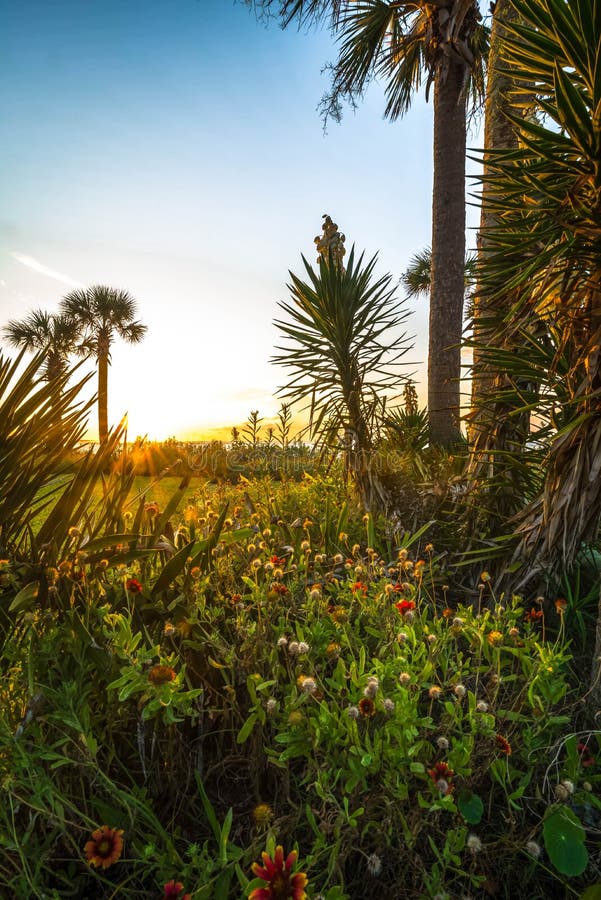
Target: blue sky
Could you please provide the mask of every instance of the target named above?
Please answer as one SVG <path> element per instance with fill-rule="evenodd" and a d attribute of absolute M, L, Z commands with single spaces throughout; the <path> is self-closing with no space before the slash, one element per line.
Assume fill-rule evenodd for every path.
<path fill-rule="evenodd" d="M 272 324 L 278 300 L 285 300 L 288 268 L 299 272 L 301 251 L 312 260 L 322 214 L 330 213 L 356 247 L 380 254 L 380 269 L 400 276 L 412 254 L 430 242 L 432 109 L 418 96 L 409 114 L 396 124 L 382 120 L 383 97 L 376 84 L 356 113 L 346 111 L 341 125 L 330 123 L 326 135 L 316 108 L 329 83 L 321 67 L 336 54 L 327 30 L 303 32 L 260 24 L 242 2 L 215 0 L 0 0 L 2 27 L 0 34 L 0 321 L 22 317 L 33 307 L 55 309 L 61 296 L 76 284 L 106 283 L 129 290 L 136 298 L 149 335 L 138 348 L 115 345 L 109 385 L 111 422 L 128 410 L 131 435 L 195 437 L 238 423 L 255 407 L 267 418 L 278 409 L 273 394 L 285 375 L 268 363 L 277 334 Z M 418 301 L 408 327 L 417 340 L 410 358 L 423 385 L 425 377 L 427 302 Z"/>

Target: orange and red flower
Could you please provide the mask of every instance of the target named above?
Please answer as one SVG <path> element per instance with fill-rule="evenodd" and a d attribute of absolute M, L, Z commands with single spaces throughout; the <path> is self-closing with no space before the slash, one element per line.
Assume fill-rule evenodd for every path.
<path fill-rule="evenodd" d="M 360 712 L 363 717 L 370 718 L 374 716 L 376 710 L 375 705 L 372 699 L 368 697 L 363 697 L 358 704 L 358 708 Z"/>
<path fill-rule="evenodd" d="M 542 609 L 537 610 L 533 606 L 530 611 L 525 613 L 524 616 L 527 621 L 534 622 L 543 618 L 544 613 Z"/>
<path fill-rule="evenodd" d="M 351 585 L 351 591 L 355 594 L 360 594 L 364 597 L 367 595 L 368 589 L 367 585 L 366 585 L 360 581 L 358 581 Z"/>
<path fill-rule="evenodd" d="M 427 772 L 437 788 L 445 795 L 452 793 L 454 789 L 452 781 L 455 773 L 446 762 L 440 761 L 435 763 L 433 767 L 427 770 Z"/>
<path fill-rule="evenodd" d="M 131 578 L 126 581 L 125 586 L 127 591 L 133 594 L 137 594 L 142 592 L 143 588 L 142 584 L 138 580 Z"/>
<path fill-rule="evenodd" d="M 106 869 L 118 861 L 121 855 L 123 848 L 123 829 L 111 829 L 109 826 L 105 825 L 91 833 L 91 838 L 85 845 L 84 850 L 87 859 L 90 865 Z"/>
<path fill-rule="evenodd" d="M 263 865 L 254 862 L 251 868 L 254 875 L 263 880 L 264 886 L 255 888 L 250 894 L 248 900 L 306 900 L 307 895 L 305 890 L 308 880 L 305 873 L 299 872 L 293 874 L 292 870 L 297 858 L 297 851 L 293 851 L 284 859 L 283 847 L 278 844 L 272 859 L 266 851 L 262 853 Z"/>
<path fill-rule="evenodd" d="M 191 893 L 183 893 L 185 889 L 183 884 L 173 879 L 164 885 L 164 891 L 163 900 L 191 900 Z"/>
<path fill-rule="evenodd" d="M 566 599 L 562 598 L 557 598 L 555 601 L 555 607 L 556 611 L 559 615 L 563 615 L 563 614 L 567 608 L 568 604 Z"/>
<path fill-rule="evenodd" d="M 274 582 L 271 586 L 271 590 L 280 595 L 284 596 L 290 592 L 287 586 L 280 582 Z"/>
<path fill-rule="evenodd" d="M 176 677 L 176 673 L 170 666 L 157 664 L 150 669 L 148 673 L 148 680 L 154 685 L 162 685 L 173 681 Z"/>
<path fill-rule="evenodd" d="M 405 615 L 409 611 L 415 610 L 416 606 L 415 602 L 411 600 L 402 600 L 395 603 L 395 606 L 401 615 Z"/>
<path fill-rule="evenodd" d="M 497 746 L 505 755 L 509 756 L 512 752 L 512 748 L 509 742 L 504 736 L 500 734 L 495 734 L 495 741 Z"/>

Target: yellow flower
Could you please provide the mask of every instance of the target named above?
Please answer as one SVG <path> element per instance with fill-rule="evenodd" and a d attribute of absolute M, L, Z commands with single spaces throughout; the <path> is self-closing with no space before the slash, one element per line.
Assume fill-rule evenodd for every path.
<path fill-rule="evenodd" d="M 502 632 L 492 630 L 487 636 L 488 643 L 492 646 L 497 646 L 502 643 L 503 637 Z"/>

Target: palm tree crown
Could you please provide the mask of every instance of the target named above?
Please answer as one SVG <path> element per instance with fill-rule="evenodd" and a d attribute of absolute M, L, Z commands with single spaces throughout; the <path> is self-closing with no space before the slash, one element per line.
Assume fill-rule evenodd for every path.
<path fill-rule="evenodd" d="M 46 380 L 51 381 L 59 378 L 66 372 L 69 355 L 78 351 L 78 328 L 71 318 L 63 314 L 52 314 L 39 309 L 33 311 L 23 320 L 11 320 L 3 329 L 7 341 L 13 346 L 29 351 L 46 350 L 44 367 Z"/>
<path fill-rule="evenodd" d="M 108 367 L 110 363 L 111 345 L 116 336 L 132 344 L 138 343 L 143 339 L 148 327 L 136 319 L 137 307 L 135 299 L 126 291 L 102 285 L 93 285 L 85 289 L 76 290 L 65 296 L 61 302 L 61 309 L 64 315 L 82 331 L 82 342 L 90 353 L 95 354 L 98 364 L 98 394 L 99 438 L 101 445 L 106 441 L 108 434 Z"/>

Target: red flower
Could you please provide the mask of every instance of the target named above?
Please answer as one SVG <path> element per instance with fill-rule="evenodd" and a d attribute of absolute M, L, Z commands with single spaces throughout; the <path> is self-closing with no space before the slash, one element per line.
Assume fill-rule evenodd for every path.
<path fill-rule="evenodd" d="M 562 598 L 555 599 L 555 607 L 556 611 L 560 616 L 564 613 L 567 608 L 568 604 L 566 599 Z"/>
<path fill-rule="evenodd" d="M 283 596 L 289 593 L 288 587 L 280 582 L 274 582 L 271 587 L 272 591 Z"/>
<path fill-rule="evenodd" d="M 278 555 L 275 555 L 271 556 L 270 561 L 273 565 L 277 566 L 281 566 L 285 565 L 286 561 L 286 558 L 282 558 L 277 556 Z"/>
<path fill-rule="evenodd" d="M 588 744 L 582 743 L 578 743 L 577 750 L 580 756 L 580 762 L 583 767 L 589 767 L 595 764 L 596 760 L 594 756 L 588 746 Z"/>
<path fill-rule="evenodd" d="M 138 580 L 131 578 L 126 581 L 125 586 L 127 591 L 133 594 L 137 594 L 142 592 L 143 588 L 142 584 Z"/>
<path fill-rule="evenodd" d="M 356 594 L 359 593 L 365 597 L 367 595 L 368 589 L 367 585 L 359 581 L 358 581 L 351 585 L 351 591 Z"/>
<path fill-rule="evenodd" d="M 120 829 L 112 829 L 105 825 L 91 833 L 91 839 L 84 845 L 84 850 L 87 859 L 90 865 L 106 869 L 116 862 L 117 862 L 121 855 L 123 847 L 123 841 L 122 836 L 124 832 Z"/>
<path fill-rule="evenodd" d="M 507 739 L 503 736 L 498 733 L 495 737 L 495 741 L 499 749 L 507 756 L 511 755 L 512 751 L 511 745 Z"/>
<path fill-rule="evenodd" d="M 525 613 L 525 618 L 527 621 L 534 622 L 542 618 L 544 614 L 542 609 L 537 611 L 534 607 L 529 612 Z"/>
<path fill-rule="evenodd" d="M 454 771 L 450 768 L 446 762 L 441 761 L 434 764 L 432 768 L 428 770 L 428 774 L 440 792 L 445 796 L 452 793 L 454 789 L 452 780 L 455 775 Z"/>
<path fill-rule="evenodd" d="M 164 893 L 163 900 L 191 900 L 191 893 L 182 893 L 185 889 L 183 884 L 173 879 L 164 885 Z"/>
<path fill-rule="evenodd" d="M 358 708 L 362 716 L 369 718 L 373 717 L 376 711 L 374 702 L 371 698 L 367 697 L 363 697 L 358 704 Z"/>
<path fill-rule="evenodd" d="M 403 615 L 408 612 L 414 610 L 416 606 L 415 602 L 411 600 L 401 600 L 396 603 L 395 606 L 401 615 Z"/>
<path fill-rule="evenodd" d="M 166 684 L 176 679 L 176 672 L 169 666 L 157 664 L 150 669 L 148 673 L 148 680 L 154 685 L 159 685 Z"/>
<path fill-rule="evenodd" d="M 308 880 L 305 873 L 299 872 L 292 875 L 292 870 L 297 858 L 297 852 L 293 851 L 284 859 L 283 846 L 277 845 L 273 859 L 265 852 L 262 853 L 263 866 L 254 862 L 251 868 L 254 875 L 265 882 L 264 886 L 256 888 L 250 893 L 248 900 L 291 900 L 305 900 L 307 895 L 304 889 Z"/>

